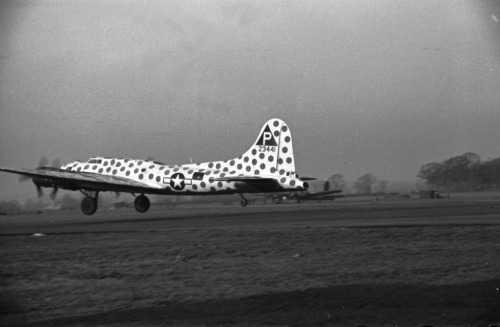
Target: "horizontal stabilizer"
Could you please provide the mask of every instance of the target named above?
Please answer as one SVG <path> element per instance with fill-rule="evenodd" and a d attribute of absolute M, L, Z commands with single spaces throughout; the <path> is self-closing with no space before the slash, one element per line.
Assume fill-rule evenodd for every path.
<path fill-rule="evenodd" d="M 279 190 L 280 186 L 279 182 L 275 178 L 271 178 L 254 176 L 233 176 L 231 177 L 222 177 L 213 179 L 216 181 L 231 182 L 236 182 L 235 186 L 238 191 L 242 193 L 245 192 L 260 193 L 271 192 L 275 192 Z"/>
<path fill-rule="evenodd" d="M 235 176 L 231 177 L 222 177 L 213 179 L 216 181 L 235 182 L 276 182 L 276 178 L 269 178 L 254 176 Z"/>

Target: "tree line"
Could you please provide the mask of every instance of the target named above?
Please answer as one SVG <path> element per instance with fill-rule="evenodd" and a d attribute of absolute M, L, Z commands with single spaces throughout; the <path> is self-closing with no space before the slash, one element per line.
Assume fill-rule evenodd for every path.
<path fill-rule="evenodd" d="M 494 190 L 500 188 L 500 157 L 483 161 L 478 154 L 472 152 L 468 152 L 461 155 L 451 157 L 440 162 L 433 162 L 422 165 L 418 173 L 417 177 L 424 181 L 428 188 L 435 188 L 442 191 L 455 192 Z M 349 188 L 345 179 L 342 174 L 333 174 L 328 180 L 329 189 L 338 189 L 343 190 L 350 189 L 357 194 L 382 194 L 393 191 L 392 182 L 385 180 L 378 180 L 376 176 L 372 173 L 366 173 L 358 178 Z"/>
<path fill-rule="evenodd" d="M 452 157 L 441 162 L 433 162 L 422 165 L 417 176 L 426 182 L 429 187 L 434 187 L 449 191 L 475 191 L 497 189 L 500 185 L 500 158 L 482 161 L 478 154 L 472 152 L 468 152 L 461 155 Z"/>
<path fill-rule="evenodd" d="M 349 188 L 354 190 L 356 194 L 360 194 L 367 195 L 375 193 L 380 194 L 384 194 L 390 191 L 389 182 L 388 180 L 378 180 L 376 176 L 372 173 L 366 173 L 358 178 L 351 186 L 353 187 L 347 187 L 347 182 L 342 174 L 335 174 L 329 177 L 327 181 L 329 190 L 341 190 L 345 191 Z"/>

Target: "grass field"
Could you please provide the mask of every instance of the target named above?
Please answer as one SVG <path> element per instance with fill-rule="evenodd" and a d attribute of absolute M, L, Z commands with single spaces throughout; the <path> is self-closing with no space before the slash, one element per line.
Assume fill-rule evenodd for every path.
<path fill-rule="evenodd" d="M 20 235 L 5 235 L 1 237 L 1 310 L 2 325 L 63 326 L 139 326 L 152 325 L 193 326 L 247 325 L 368 326 L 485 326 L 500 322 L 500 225 L 471 225 L 352 227 L 320 226 L 306 223 L 318 214 L 303 212 L 304 224 L 288 228 L 285 220 L 280 227 L 239 226 L 212 228 L 208 225 L 169 229 L 110 230 L 105 232 L 67 232 L 39 237 Z M 383 213 L 367 209 L 354 212 L 353 216 L 366 218 Z M 446 215 L 445 209 L 430 208 L 424 211 L 437 217 Z"/>

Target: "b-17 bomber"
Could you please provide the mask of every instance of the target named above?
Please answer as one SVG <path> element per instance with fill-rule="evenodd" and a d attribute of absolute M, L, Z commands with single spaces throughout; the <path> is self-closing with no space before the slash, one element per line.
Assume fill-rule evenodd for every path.
<path fill-rule="evenodd" d="M 108 191 L 130 193 L 135 197 L 134 206 L 137 211 L 142 213 L 148 211 L 150 202 L 146 194 L 170 195 L 195 195 L 238 194 L 241 198 L 240 204 L 244 207 L 248 202 L 243 194 L 248 193 L 305 192 L 309 186 L 307 181 L 314 178 L 299 178 L 296 173 L 290 128 L 281 119 L 271 119 L 264 124 L 255 142 L 243 155 L 229 160 L 177 165 L 169 165 L 152 160 L 117 158 L 93 157 L 85 161 L 74 161 L 57 167 L 42 165 L 35 169 L 4 168 L 0 167 L 0 171 L 18 174 L 31 179 L 39 191 L 43 188 L 52 188 L 54 196 L 58 189 L 80 191 L 84 196 L 81 205 L 82 212 L 87 215 L 93 215 L 97 210 L 99 193 Z"/>

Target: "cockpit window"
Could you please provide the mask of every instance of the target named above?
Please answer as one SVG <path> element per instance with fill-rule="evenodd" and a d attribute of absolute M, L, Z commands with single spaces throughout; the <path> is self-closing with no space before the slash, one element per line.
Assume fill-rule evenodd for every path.
<path fill-rule="evenodd" d="M 102 162 L 102 160 L 101 159 L 97 159 L 93 158 L 89 160 L 88 163 L 91 164 L 101 164 Z"/>

